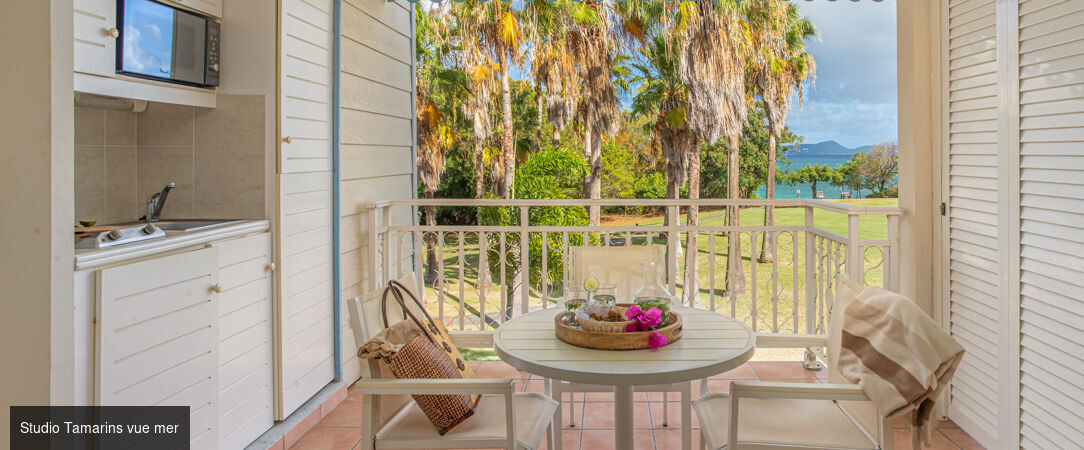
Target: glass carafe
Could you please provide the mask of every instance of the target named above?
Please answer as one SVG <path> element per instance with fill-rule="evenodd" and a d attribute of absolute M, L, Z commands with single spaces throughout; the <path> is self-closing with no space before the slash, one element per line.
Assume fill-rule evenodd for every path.
<path fill-rule="evenodd" d="M 668 320 L 671 307 L 672 296 L 660 282 L 659 271 L 659 265 L 652 261 L 642 263 L 644 284 L 641 288 L 636 291 L 633 297 L 636 305 L 645 311 L 652 307 L 659 308 L 662 312 L 662 324 L 666 324 Z"/>

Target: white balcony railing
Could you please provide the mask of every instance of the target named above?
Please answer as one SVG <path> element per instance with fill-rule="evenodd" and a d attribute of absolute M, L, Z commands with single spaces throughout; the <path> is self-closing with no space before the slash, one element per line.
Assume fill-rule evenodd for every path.
<path fill-rule="evenodd" d="M 368 252 L 367 288 L 374 294 L 389 280 L 413 272 L 426 287 L 422 295 L 430 312 L 446 324 L 460 346 L 489 347 L 491 332 L 506 320 L 538 309 L 558 306 L 569 272 L 562 262 L 569 260 L 570 248 L 578 245 L 605 246 L 665 245 L 667 249 L 667 284 L 687 305 L 716 311 L 742 320 L 762 337 L 757 345 L 768 346 L 772 339 L 793 340 L 822 333 L 835 293 L 835 280 L 841 276 L 894 290 L 898 289 L 898 238 L 900 207 L 863 207 L 810 199 L 778 200 L 489 200 L 443 199 L 439 200 L 398 200 L 366 204 Z M 638 207 L 659 211 L 671 220 L 639 220 L 650 225 L 544 226 L 530 220 L 557 207 L 612 207 Z M 473 215 L 485 210 L 505 218 L 504 225 L 392 225 L 394 215 L 403 221 L 426 207 L 439 207 L 444 215 Z M 684 292 L 685 255 L 688 233 L 695 233 L 698 253 L 698 296 Z M 741 271 L 729 263 L 728 241 L 733 236 L 740 242 Z M 727 269 L 744 279 L 746 288 L 727 291 L 723 285 Z M 744 222 L 737 226 L 725 226 L 725 214 L 729 206 L 740 206 Z M 700 225 L 687 227 L 679 213 L 694 205 L 699 209 Z M 775 239 L 775 257 L 760 263 L 759 255 L 766 236 Z M 764 226 L 761 212 L 769 205 L 775 208 L 776 226 Z M 520 261 L 527 261 L 527 270 L 520 270 Z"/>

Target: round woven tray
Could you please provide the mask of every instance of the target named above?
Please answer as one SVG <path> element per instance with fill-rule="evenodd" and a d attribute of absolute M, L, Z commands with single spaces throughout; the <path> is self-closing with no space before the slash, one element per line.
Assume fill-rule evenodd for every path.
<path fill-rule="evenodd" d="M 648 341 L 652 331 L 638 332 L 591 332 L 568 325 L 573 314 L 567 312 L 563 312 L 556 315 L 554 325 L 555 335 L 564 342 L 580 347 L 605 350 L 636 350 L 649 348 Z M 666 338 L 669 345 L 681 338 L 683 321 L 679 313 L 671 311 L 666 325 L 654 331 L 656 331 Z"/>

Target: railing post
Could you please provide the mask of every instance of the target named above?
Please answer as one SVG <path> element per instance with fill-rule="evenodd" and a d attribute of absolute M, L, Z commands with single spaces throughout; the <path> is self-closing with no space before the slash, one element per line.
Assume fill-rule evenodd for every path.
<path fill-rule="evenodd" d="M 805 283 L 806 299 L 805 304 L 806 326 L 806 332 L 809 334 L 815 334 L 815 325 L 816 297 L 817 293 L 816 286 L 816 266 L 815 237 L 812 231 L 814 228 L 814 209 L 809 206 L 805 206 Z"/>
<path fill-rule="evenodd" d="M 377 219 L 377 206 L 370 206 L 367 210 L 368 245 L 369 261 L 372 268 L 368 273 L 369 283 L 369 292 L 376 292 L 380 284 L 378 280 L 378 268 L 380 264 L 379 259 Z"/>
<path fill-rule="evenodd" d="M 864 250 L 861 245 L 861 240 L 859 234 L 859 222 L 860 216 L 854 213 L 848 213 L 848 245 L 846 261 L 846 269 L 848 277 L 853 281 L 864 286 Z"/>
<path fill-rule="evenodd" d="M 676 280 L 678 272 L 678 260 L 677 256 L 680 240 L 677 227 L 678 217 L 677 213 L 678 209 L 678 205 L 668 205 L 666 210 L 667 222 L 667 244 L 668 248 L 667 255 L 667 266 L 668 288 L 672 295 L 676 295 Z"/>
<path fill-rule="evenodd" d="M 530 275 L 529 258 L 529 231 L 528 233 L 529 210 L 529 206 L 520 206 L 520 236 L 521 254 L 520 259 L 521 277 L 521 313 L 526 314 L 529 310 L 529 279 Z"/>

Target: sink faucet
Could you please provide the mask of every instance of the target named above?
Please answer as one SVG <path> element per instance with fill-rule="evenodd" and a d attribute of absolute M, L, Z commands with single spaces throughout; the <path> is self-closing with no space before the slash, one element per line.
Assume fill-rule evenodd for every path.
<path fill-rule="evenodd" d="M 150 196 L 147 203 L 147 213 L 146 218 L 148 223 L 150 223 L 158 221 L 163 209 L 169 193 L 175 186 L 175 182 L 169 182 L 162 190 L 161 192 L 155 193 Z"/>

